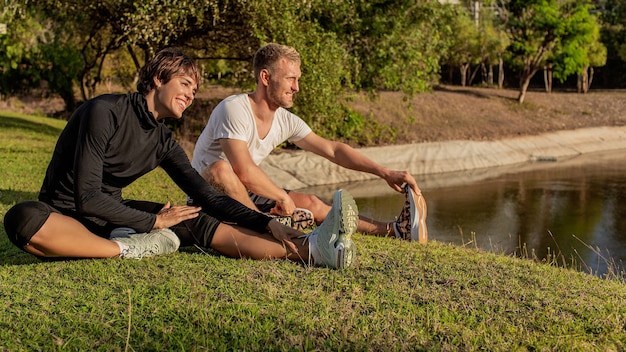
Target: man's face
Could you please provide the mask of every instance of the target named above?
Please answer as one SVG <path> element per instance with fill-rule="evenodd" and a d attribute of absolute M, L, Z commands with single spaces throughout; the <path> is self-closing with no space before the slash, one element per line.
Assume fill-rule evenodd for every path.
<path fill-rule="evenodd" d="M 293 97 L 295 93 L 299 91 L 299 79 L 301 75 L 300 64 L 296 62 L 281 59 L 275 66 L 273 70 L 270 74 L 268 89 L 268 103 L 274 108 L 280 107 L 289 108 L 293 106 Z"/>

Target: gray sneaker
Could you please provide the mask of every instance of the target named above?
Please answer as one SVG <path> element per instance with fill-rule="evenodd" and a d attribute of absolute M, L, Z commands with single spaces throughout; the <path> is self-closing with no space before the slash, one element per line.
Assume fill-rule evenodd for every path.
<path fill-rule="evenodd" d="M 314 265 L 326 266 L 337 269 L 342 269 L 350 267 L 353 263 L 356 254 L 354 244 L 351 238 L 357 227 L 358 223 L 358 209 L 354 200 L 351 195 L 342 190 L 337 190 L 334 195 L 332 207 L 323 223 L 306 236 L 303 243 L 309 242 L 309 265 L 312 257 Z"/>
<path fill-rule="evenodd" d="M 122 243 L 128 246 L 128 249 L 124 250 L 120 255 L 121 258 L 130 259 L 140 259 L 157 255 L 169 254 L 177 251 L 180 245 L 180 241 L 173 231 L 166 228 L 153 230 L 147 233 L 134 233 L 134 230 L 126 228 L 118 228 L 111 232 L 110 240 Z"/>

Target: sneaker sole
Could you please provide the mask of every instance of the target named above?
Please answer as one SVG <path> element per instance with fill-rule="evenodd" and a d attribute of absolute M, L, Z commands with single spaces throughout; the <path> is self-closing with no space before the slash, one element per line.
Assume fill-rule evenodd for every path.
<path fill-rule="evenodd" d="M 335 193 L 333 201 L 338 203 L 334 204 L 341 204 L 341 211 L 342 219 L 340 229 L 343 233 L 339 237 L 335 243 L 335 248 L 337 249 L 336 266 L 337 269 L 342 269 L 350 267 L 353 263 L 355 254 L 354 244 L 351 239 L 352 234 L 356 231 L 358 224 L 358 209 L 352 196 L 344 191 Z"/>
<path fill-rule="evenodd" d="M 355 254 L 354 245 L 350 238 L 345 242 L 349 242 L 347 247 L 341 242 L 337 247 L 336 269 L 342 269 L 349 268 L 353 263 Z"/>
<path fill-rule="evenodd" d="M 340 230 L 349 235 L 351 235 L 356 231 L 358 224 L 358 209 L 354 200 L 352 196 L 348 193 L 342 191 L 340 192 L 336 192 L 333 200 L 334 204 L 341 204 L 341 208 L 340 208 L 342 220 L 340 226 Z"/>
<path fill-rule="evenodd" d="M 426 243 L 428 239 L 427 227 L 426 225 L 427 207 L 423 195 L 417 196 L 417 201 L 415 198 L 415 194 L 411 189 L 407 187 L 408 197 L 410 205 L 410 218 L 412 222 L 411 225 L 411 241 L 417 241 L 420 243 Z"/>

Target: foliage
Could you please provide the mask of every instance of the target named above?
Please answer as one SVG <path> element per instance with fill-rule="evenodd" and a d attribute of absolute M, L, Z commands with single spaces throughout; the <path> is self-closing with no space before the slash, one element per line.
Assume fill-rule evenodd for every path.
<path fill-rule="evenodd" d="M 91 98 L 95 93 L 96 88 L 102 81 L 102 72 L 106 57 L 122 49 L 127 50 L 133 60 L 136 69 L 143 65 L 135 51 L 138 47 L 145 60 L 162 47 L 183 43 L 190 38 L 198 31 L 206 30 L 213 22 L 208 19 L 217 16 L 214 2 L 204 1 L 200 7 L 195 1 L 176 0 L 164 1 L 158 0 L 137 2 L 128 0 L 110 1 L 74 1 L 60 2 L 52 0 L 32 0 L 33 5 L 37 6 L 43 14 L 74 33 L 74 41 L 79 49 L 84 62 L 79 77 L 83 99 Z"/>
<path fill-rule="evenodd" d="M 468 82 L 467 73 L 471 65 L 479 64 L 482 60 L 481 50 L 482 46 L 480 41 L 481 37 L 481 31 L 479 31 L 470 15 L 467 11 L 461 10 L 451 19 L 451 27 L 453 35 L 450 41 L 450 45 L 449 54 L 447 60 L 449 65 L 453 67 L 458 67 L 461 73 L 461 86 L 465 86 Z"/>
<path fill-rule="evenodd" d="M 321 1 L 313 1 L 312 18 L 325 29 L 334 33 L 347 51 L 351 59 L 351 75 L 353 86 L 358 89 L 374 91 L 382 89 L 401 91 L 409 95 L 428 90 L 437 80 L 441 59 L 446 54 L 447 46 L 443 39 L 451 33 L 446 20 L 451 17 L 452 7 L 431 1 L 387 1 L 383 0 L 373 1 L 359 0 L 343 1 L 337 0 L 330 3 Z"/>
<path fill-rule="evenodd" d="M 204 76 L 213 83 L 238 86 L 247 89 L 254 88 L 251 65 L 252 56 L 259 46 L 272 41 L 294 46 L 303 56 L 301 88 L 293 111 L 301 116 L 323 136 L 346 138 L 356 142 L 378 138 L 367 133 L 367 118 L 354 119 L 345 103 L 345 91 L 366 91 L 374 94 L 381 90 L 401 91 L 408 97 L 428 90 L 438 82 L 442 63 L 461 68 L 464 77 L 461 84 L 471 83 L 479 68 L 490 84 L 492 79 L 491 66 L 498 64 L 500 68 L 499 80 L 503 79 L 503 57 L 520 73 L 520 102 L 531 77 L 548 62 L 554 63 L 556 77 L 561 79 L 604 63 L 602 43 L 607 47 L 606 62 L 610 64 L 620 60 L 620 52 L 626 54 L 624 0 L 606 0 L 607 14 L 603 15 L 605 26 L 599 39 L 592 34 L 598 29 L 585 0 L 504 0 L 462 1 L 462 7 L 429 0 L 309 0 L 305 1 L 187 0 L 114 0 L 108 1 L 4 0 L 0 21 L 7 22 L 12 30 L 8 35 L 0 35 L 0 94 L 31 91 L 45 80 L 49 94 L 62 94 L 70 111 L 73 105 L 73 85 L 77 83 L 83 100 L 93 97 L 100 85 L 114 83 L 132 91 L 137 70 L 154 52 L 165 46 L 180 46 L 197 58 Z M 469 10 L 480 9 L 480 20 L 473 23 Z"/>
<path fill-rule="evenodd" d="M 561 78 L 573 71 L 581 60 L 568 56 L 574 54 L 582 58 L 581 51 L 575 48 L 580 48 L 579 43 L 589 42 L 589 37 L 594 29 L 595 22 L 589 12 L 588 2 L 584 0 L 569 0 L 565 1 L 549 0 L 534 0 L 530 1 L 512 0 L 507 5 L 507 25 L 511 38 L 511 63 L 520 70 L 520 93 L 518 98 L 519 102 L 523 102 L 530 80 L 537 71 L 545 66 L 548 61 L 556 62 L 559 69 L 559 74 Z M 564 50 L 568 51 L 562 57 L 558 54 Z"/>
<path fill-rule="evenodd" d="M 3 94 L 18 93 L 26 93 L 41 87 L 42 81 L 47 83 L 47 90 L 54 94 L 59 94 L 64 100 L 68 109 L 73 109 L 75 104 L 73 87 L 75 78 L 80 68 L 80 59 L 77 52 L 72 46 L 69 39 L 71 32 L 59 31 L 57 23 L 41 17 L 39 13 L 21 3 L 14 1 L 7 8 L 3 9 L 0 21 L 8 24 L 8 33 L 0 36 L 0 61 L 2 65 L 0 71 L 0 90 Z"/>
<path fill-rule="evenodd" d="M 349 72 L 345 70 L 347 57 L 346 53 L 340 46 L 333 33 L 326 32 L 315 23 L 305 21 L 308 14 L 307 9 L 302 9 L 291 1 L 283 0 L 276 0 L 263 2 L 248 2 L 245 12 L 250 14 L 250 25 L 255 36 L 262 45 L 269 42 L 275 42 L 292 46 L 300 52 L 302 60 L 302 76 L 300 82 L 300 91 L 297 96 L 296 105 L 291 109 L 306 121 L 321 135 L 328 137 L 336 135 L 349 128 L 342 119 L 342 108 L 341 101 L 336 101 L 341 97 L 342 83 L 349 81 Z"/>
<path fill-rule="evenodd" d="M 595 66 L 603 66 L 601 58 L 602 45 L 599 41 L 599 26 L 596 21 L 596 18 L 590 14 L 588 5 L 580 3 L 574 3 L 571 9 L 567 9 L 564 11 L 572 12 L 572 16 L 566 16 L 567 22 L 564 27 L 568 29 L 558 44 L 553 55 L 554 67 L 554 76 L 562 82 L 569 76 L 573 74 L 580 74 L 586 68 L 591 65 L 591 59 L 593 56 Z"/>
<path fill-rule="evenodd" d="M 607 67 L 610 63 L 611 67 L 607 69 L 610 84 L 620 87 L 626 87 L 626 0 L 607 0 L 605 5 L 606 11 L 602 13 L 601 17 L 603 24 L 601 35 L 602 43 L 607 47 Z"/>

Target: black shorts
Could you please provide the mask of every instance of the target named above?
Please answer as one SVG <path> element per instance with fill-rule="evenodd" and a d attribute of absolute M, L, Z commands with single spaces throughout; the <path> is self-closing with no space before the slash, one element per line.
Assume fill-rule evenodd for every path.
<path fill-rule="evenodd" d="M 52 212 L 60 214 L 62 213 L 53 207 L 43 202 L 37 201 L 27 201 L 17 204 L 7 211 L 4 217 L 4 227 L 10 241 L 19 248 L 22 249 L 29 243 L 32 237 L 43 225 Z"/>
<path fill-rule="evenodd" d="M 17 204 L 7 211 L 4 217 L 4 226 L 10 241 L 19 248 L 23 250 L 34 235 L 43 225 L 52 212 L 72 217 L 77 220 L 93 233 L 104 238 L 109 238 L 110 232 L 118 226 L 97 221 L 93 219 L 80 216 L 73 212 L 62 209 L 58 209 L 44 202 L 38 201 L 26 201 Z M 170 228 L 181 239 L 181 246 L 192 246 L 196 245 L 205 248 L 211 248 L 211 243 L 215 232 L 220 223 L 220 221 L 201 211 L 198 217 L 184 221 Z M 126 206 L 156 214 L 162 209 L 163 204 L 145 201 L 138 201 L 130 200 L 124 202 Z"/>

